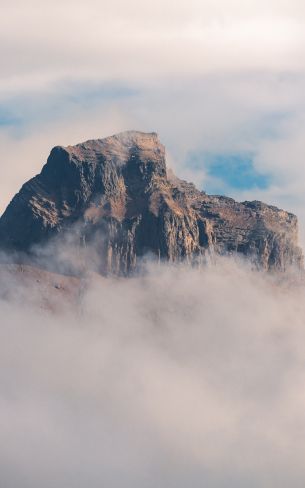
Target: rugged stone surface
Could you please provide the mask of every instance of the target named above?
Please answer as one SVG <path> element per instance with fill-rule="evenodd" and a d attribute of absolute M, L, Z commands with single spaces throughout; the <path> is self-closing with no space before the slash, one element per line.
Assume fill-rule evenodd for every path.
<path fill-rule="evenodd" d="M 10 203 L 0 220 L 0 246 L 6 250 L 25 253 L 33 253 L 33 246 L 44 243 L 52 237 L 64 235 L 74 229 L 74 235 L 81 250 L 94 246 L 99 273 L 127 274 L 136 268 L 139 259 L 149 253 L 161 259 L 176 261 L 183 259 L 192 261 L 205 259 L 213 254 L 240 253 L 249 257 L 265 270 L 274 269 L 282 271 L 291 266 L 303 267 L 302 253 L 297 244 L 297 218 L 292 214 L 257 201 L 239 203 L 230 198 L 219 196 L 211 196 L 197 190 L 194 185 L 167 174 L 164 146 L 159 142 L 157 134 L 129 131 L 103 139 L 89 141 L 73 146 L 53 148 L 40 174 L 28 181 Z"/>

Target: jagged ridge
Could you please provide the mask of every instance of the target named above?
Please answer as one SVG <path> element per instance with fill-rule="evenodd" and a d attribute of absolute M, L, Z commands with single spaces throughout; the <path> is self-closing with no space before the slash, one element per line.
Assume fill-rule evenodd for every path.
<path fill-rule="evenodd" d="M 99 259 L 98 266 L 101 273 L 127 274 L 136 268 L 138 258 L 149 252 L 156 256 L 170 261 L 202 259 L 212 252 L 222 254 L 236 252 L 248 256 L 264 269 L 284 270 L 291 265 L 302 267 L 302 253 L 297 244 L 297 218 L 292 214 L 257 201 L 239 203 L 230 198 L 219 196 L 211 196 L 197 190 L 194 185 L 167 175 L 164 146 L 160 143 L 157 134 L 129 131 L 103 139 L 94 140 L 73 146 L 53 148 L 40 174 L 28 181 L 10 203 L 0 220 L 0 243 L 5 250 L 29 253 L 35 244 L 42 244 L 52 237 L 63 234 L 77 225 L 80 246 L 88 246 L 94 242 Z"/>

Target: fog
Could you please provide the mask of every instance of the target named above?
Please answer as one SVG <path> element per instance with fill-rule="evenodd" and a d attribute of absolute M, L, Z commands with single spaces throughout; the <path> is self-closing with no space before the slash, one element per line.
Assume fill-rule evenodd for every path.
<path fill-rule="evenodd" d="M 162 488 L 203 487 L 303 487 L 305 480 L 304 454 L 305 442 L 305 320 L 304 288 L 302 284 L 252 270 L 250 265 L 231 259 L 220 259 L 206 267 L 198 268 L 183 265 L 147 264 L 140 274 L 132 278 L 104 278 L 93 275 L 84 280 L 77 304 L 68 302 L 65 295 L 56 289 L 58 303 L 63 299 L 65 307 L 46 308 L 41 300 L 41 282 L 33 280 L 33 287 L 7 277 L 4 281 L 11 292 L 0 302 L 0 485 L 6 488 L 156 487 Z"/>
<path fill-rule="evenodd" d="M 0 488 L 9 488 L 296 488 L 305 486 L 304 450 L 305 446 L 305 286 L 292 274 L 286 279 L 254 271 L 249 264 L 232 259 L 220 259 L 203 268 L 147 263 L 139 274 L 129 279 L 102 278 L 92 273 L 80 280 L 22 267 L 16 273 L 13 265 L 0 265 Z M 259 199 L 298 214 L 301 240 L 305 244 L 304 140 L 305 6 L 304 0 L 189 0 L 144 2 L 137 0 L 106 2 L 94 0 L 55 0 L 51 2 L 1 0 L 0 37 L 0 156 L 1 162 L 0 213 L 25 181 L 41 170 L 52 146 L 73 144 L 130 129 L 158 132 L 167 149 L 167 162 L 177 175 L 208 191 L 211 183 L 205 155 L 251 155 L 254 171 L 270 179 L 267 188 L 231 188 L 225 177 L 219 184 L 225 194 L 241 200 Z M 55 250 L 62 272 L 77 260 L 69 247 Z M 37 258 L 50 260 L 49 249 L 44 249 Z"/>

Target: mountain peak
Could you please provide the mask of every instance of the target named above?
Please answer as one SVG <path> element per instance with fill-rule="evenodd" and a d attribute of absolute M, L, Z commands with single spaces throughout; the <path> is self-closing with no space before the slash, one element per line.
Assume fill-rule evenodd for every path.
<path fill-rule="evenodd" d="M 136 268 L 138 260 L 147 253 L 170 261 L 206 259 L 210 253 L 239 253 L 247 256 L 264 269 L 284 270 L 292 264 L 302 268 L 302 253 L 297 244 L 297 220 L 295 216 L 271 206 L 248 202 L 239 203 L 230 198 L 210 196 L 196 189 L 194 185 L 167 175 L 164 148 L 155 132 L 126 131 L 103 139 L 90 140 L 74 146 L 58 146 L 52 149 L 49 157 L 40 174 L 28 181 L 8 206 L 0 220 L 0 246 L 9 251 L 31 253 L 34 246 L 70 233 L 77 227 L 77 241 L 84 249 L 94 245 L 95 253 L 98 257 L 98 270 L 102 273 L 127 274 Z"/>
<path fill-rule="evenodd" d="M 116 158 L 118 162 L 125 162 L 128 156 L 138 152 L 142 159 L 154 159 L 157 154 L 161 154 L 164 156 L 165 151 L 164 147 L 160 142 L 157 133 L 153 132 L 149 133 L 131 130 L 119 133 L 105 138 L 89 140 L 74 146 L 68 146 L 64 148 L 71 156 L 83 157 L 87 160 L 89 154 L 102 154 L 112 159 Z"/>

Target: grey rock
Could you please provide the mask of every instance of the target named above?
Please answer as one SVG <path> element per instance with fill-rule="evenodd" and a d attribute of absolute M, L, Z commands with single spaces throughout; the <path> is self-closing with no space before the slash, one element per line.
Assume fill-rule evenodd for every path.
<path fill-rule="evenodd" d="M 293 265 L 302 270 L 303 264 L 302 252 L 298 246 L 297 219 L 295 215 L 257 201 L 239 203 L 230 198 L 219 196 L 211 196 L 196 189 L 194 185 L 181 180 L 167 172 L 164 147 L 159 141 L 157 134 L 128 131 L 108 138 L 89 141 L 73 146 L 53 148 L 40 174 L 25 183 L 10 203 L 0 219 L 0 246 L 7 251 L 30 255 L 36 247 L 76 229 L 77 242 L 80 247 L 90 249 L 93 245 L 97 258 L 96 265 L 101 274 L 128 274 L 137 268 L 139 261 L 147 254 L 173 262 L 184 260 L 192 262 L 204 260 L 215 254 L 237 253 L 248 257 L 264 270 L 284 271 Z"/>

